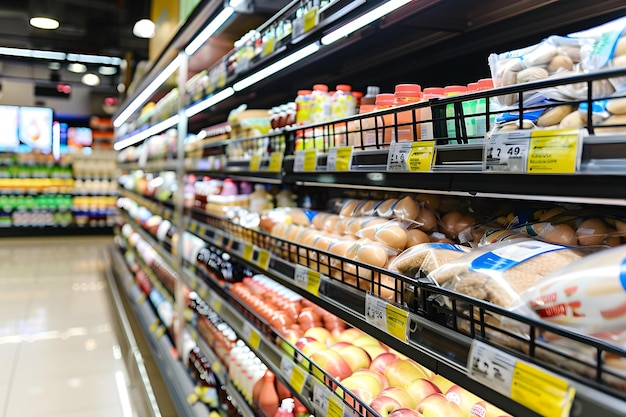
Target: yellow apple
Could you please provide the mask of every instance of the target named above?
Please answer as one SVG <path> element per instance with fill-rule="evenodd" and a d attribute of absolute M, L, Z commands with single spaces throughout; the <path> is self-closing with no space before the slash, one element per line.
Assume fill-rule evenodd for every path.
<path fill-rule="evenodd" d="M 385 389 L 380 394 L 386 396 L 393 398 L 401 404 L 402 408 L 409 408 L 414 409 L 417 403 L 414 401 L 407 391 L 401 388 L 392 386 Z"/>
<path fill-rule="evenodd" d="M 380 383 L 375 377 L 368 375 L 361 375 L 357 376 L 350 376 L 340 382 L 345 388 L 352 392 L 355 389 L 359 389 L 371 393 L 373 397 L 377 396 L 382 390 Z M 338 394 L 343 397 L 340 387 L 336 390 Z"/>
<path fill-rule="evenodd" d="M 404 388 L 411 382 L 416 379 L 421 378 L 429 379 L 429 374 L 426 372 L 424 367 L 411 360 L 406 360 L 398 359 L 390 366 L 385 371 L 385 376 L 389 382 L 390 386 L 394 386 Z"/>
<path fill-rule="evenodd" d="M 343 341 L 352 343 L 355 339 L 365 334 L 364 333 L 364 332 L 358 329 L 354 328 L 349 328 L 340 333 L 337 339 L 339 341 Z"/>
<path fill-rule="evenodd" d="M 454 385 L 450 388 L 449 388 L 445 395 L 447 399 L 453 402 L 459 406 L 467 415 L 470 415 L 470 411 L 473 406 L 478 403 L 482 401 L 482 399 L 469 391 L 457 385 Z"/>
<path fill-rule="evenodd" d="M 375 338 L 372 336 L 368 334 L 362 334 L 362 335 L 356 338 L 352 341 L 352 344 L 356 346 L 375 345 L 379 345 L 380 347 L 380 342 Z M 387 350 L 386 348 L 385 351 Z"/>
<path fill-rule="evenodd" d="M 430 379 L 440 390 L 442 393 L 446 393 L 452 386 L 456 385 L 455 383 L 438 374 L 435 374 L 433 378 Z"/>
<path fill-rule="evenodd" d="M 315 352 L 311 356 L 311 360 L 321 368 L 328 374 L 336 379 L 343 380 L 352 374 L 352 371 L 350 367 L 338 353 L 330 349 L 326 349 Z"/>
<path fill-rule="evenodd" d="M 368 369 L 357 369 L 352 375 L 352 376 L 363 375 L 361 374 L 373 376 L 378 379 L 383 389 L 387 388 L 389 386 L 388 382 L 382 373 Z"/>
<path fill-rule="evenodd" d="M 380 416 L 384 417 L 388 417 L 389 414 L 398 409 L 402 409 L 402 405 L 396 400 L 394 398 L 383 395 L 379 395 L 369 404 L 371 408 L 377 412 Z"/>
<path fill-rule="evenodd" d="M 441 393 L 440 389 L 436 385 L 430 381 L 422 378 L 418 378 L 408 384 L 405 388 L 406 391 L 417 405 L 421 400 L 430 395 L 436 393 Z"/>
<path fill-rule="evenodd" d="M 465 417 L 466 415 L 457 404 L 449 400 L 442 394 L 435 393 L 428 396 L 419 403 L 416 410 L 424 416 L 422 417 Z"/>
<path fill-rule="evenodd" d="M 371 345 L 365 345 L 359 346 L 367 352 L 372 360 L 376 359 L 379 356 L 388 352 L 386 350 L 378 344 L 373 344 Z"/>
<path fill-rule="evenodd" d="M 389 352 L 385 352 L 372 359 L 369 369 L 379 372 L 382 374 L 384 374 L 386 368 L 392 365 L 398 358 L 394 353 Z"/>
<path fill-rule="evenodd" d="M 344 347 L 337 350 L 342 357 L 348 364 L 352 370 L 352 371 L 356 371 L 357 369 L 366 368 L 370 366 L 371 360 L 369 355 L 363 348 L 353 345 L 349 345 Z"/>

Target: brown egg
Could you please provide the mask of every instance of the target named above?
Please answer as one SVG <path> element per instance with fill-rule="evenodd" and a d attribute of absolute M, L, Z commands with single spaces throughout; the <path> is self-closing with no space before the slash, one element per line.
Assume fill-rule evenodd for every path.
<path fill-rule="evenodd" d="M 383 267 L 387 262 L 388 255 L 384 247 L 376 244 L 362 245 L 357 251 L 356 260 L 377 267 Z"/>
<path fill-rule="evenodd" d="M 576 235 L 578 239 L 578 244 L 585 246 L 602 244 L 606 238 L 609 231 L 603 221 L 599 219 L 591 218 L 580 223 L 576 231 Z"/>
<path fill-rule="evenodd" d="M 407 234 L 405 229 L 397 225 L 393 224 L 389 224 L 381 227 L 376 231 L 374 236 L 375 240 L 391 248 L 398 250 L 403 250 L 406 246 L 408 239 Z"/>
<path fill-rule="evenodd" d="M 423 203 L 424 207 L 428 208 L 432 210 L 436 210 L 439 208 L 440 204 L 440 196 L 438 195 L 423 194 L 419 194 L 416 196 L 416 200 L 421 203 Z"/>
<path fill-rule="evenodd" d="M 432 233 L 429 237 L 430 241 L 436 243 L 455 243 L 454 241 L 448 238 L 444 235 L 440 233 Z"/>
<path fill-rule="evenodd" d="M 543 230 L 539 235 L 540 238 L 548 242 L 556 244 L 565 245 L 577 245 L 577 238 L 575 230 L 570 226 L 566 224 L 557 224 L 559 225 L 546 226 Z"/>
<path fill-rule="evenodd" d="M 428 235 L 420 229 L 412 229 L 407 231 L 407 242 L 406 246 L 409 247 L 415 246 L 422 243 L 426 243 L 430 242 Z"/>
<path fill-rule="evenodd" d="M 437 218 L 434 211 L 431 209 L 425 207 L 421 208 L 419 213 L 415 219 L 415 221 L 421 224 L 419 227 L 422 231 L 429 232 L 435 229 L 437 225 Z"/>
<path fill-rule="evenodd" d="M 393 212 L 394 217 L 403 220 L 414 220 L 419 215 L 420 209 L 418 205 L 415 200 L 408 196 L 406 196 L 397 202 L 394 207 Z"/>
<path fill-rule="evenodd" d="M 441 220 L 444 232 L 452 239 L 456 239 L 459 233 L 465 229 L 471 227 L 475 224 L 475 220 L 473 216 L 461 213 L 457 211 L 452 211 L 443 216 Z"/>
<path fill-rule="evenodd" d="M 389 218 L 394 215 L 393 214 L 393 208 L 394 204 L 396 204 L 398 200 L 396 199 L 388 199 L 384 201 L 377 207 L 376 212 L 379 215 L 377 216 Z"/>
<path fill-rule="evenodd" d="M 361 200 L 357 200 L 351 199 L 345 202 L 342 207 L 339 214 L 345 217 L 350 217 L 354 215 L 354 209 L 359 205 L 360 201 Z"/>

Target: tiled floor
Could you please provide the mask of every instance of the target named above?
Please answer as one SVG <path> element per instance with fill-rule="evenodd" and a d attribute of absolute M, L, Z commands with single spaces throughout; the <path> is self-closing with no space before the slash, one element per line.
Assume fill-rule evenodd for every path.
<path fill-rule="evenodd" d="M 105 283 L 102 277 L 101 250 L 112 241 L 112 237 L 96 238 L 58 238 L 0 239 L 0 417 L 30 417 L 35 416 L 58 417 L 130 417 L 134 415 L 128 400 L 126 372 L 111 322 Z"/>

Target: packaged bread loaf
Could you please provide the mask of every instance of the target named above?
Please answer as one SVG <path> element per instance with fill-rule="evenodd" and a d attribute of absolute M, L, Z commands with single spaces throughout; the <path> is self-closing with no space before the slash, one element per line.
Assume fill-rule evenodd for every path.
<path fill-rule="evenodd" d="M 523 238 L 509 240 L 478 248 L 463 256 L 432 271 L 428 276 L 438 284 L 459 293 L 495 304 L 508 309 L 517 302 L 522 294 L 549 273 L 581 258 L 590 251 L 577 248 L 569 248 L 532 239 Z"/>
<path fill-rule="evenodd" d="M 439 267 L 445 264 L 453 261 L 467 253 L 470 249 L 464 246 L 454 244 L 440 243 L 422 243 L 406 250 L 396 257 L 389 265 L 389 270 L 411 277 L 416 277 L 425 276 Z"/>

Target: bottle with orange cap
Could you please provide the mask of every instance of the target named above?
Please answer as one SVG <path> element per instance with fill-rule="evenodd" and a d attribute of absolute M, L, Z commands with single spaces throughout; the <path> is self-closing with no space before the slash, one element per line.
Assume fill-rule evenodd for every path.
<path fill-rule="evenodd" d="M 476 136 L 476 119 L 475 112 L 476 114 L 477 99 L 463 101 L 462 106 L 463 110 L 465 127 L 468 138 L 472 138 Z M 467 93 L 473 93 L 478 91 L 478 82 L 474 82 L 467 85 Z M 470 144 L 474 140 L 469 139 Z"/>
<path fill-rule="evenodd" d="M 448 104 L 446 107 L 446 116 L 447 138 L 452 139 L 447 142 L 453 144 L 458 142 L 457 138 L 459 133 L 456 128 L 455 111 L 454 104 Z M 452 97 L 467 93 L 467 87 L 459 85 L 452 85 L 444 87 L 444 93 L 445 97 Z"/>
<path fill-rule="evenodd" d="M 376 116 L 376 124 L 377 128 L 376 133 L 376 143 L 379 144 L 392 142 L 395 128 L 394 127 L 394 114 L 387 114 L 380 116 Z M 376 96 L 375 111 L 390 109 L 394 106 L 395 96 L 393 93 L 381 93 Z"/>
<path fill-rule="evenodd" d="M 488 118 L 486 114 L 486 106 L 488 98 L 482 98 L 477 100 L 476 107 L 476 112 L 478 115 L 476 118 L 476 135 L 482 137 L 486 135 L 488 127 L 486 126 L 488 125 L 487 120 L 489 120 L 489 127 L 493 126 L 495 119 L 495 114 L 490 114 Z M 478 81 L 478 91 L 485 91 L 494 88 L 494 84 L 493 79 L 489 78 L 485 78 Z"/>
<path fill-rule="evenodd" d="M 420 113 L 421 129 L 420 128 L 421 134 L 420 136 L 422 140 L 427 140 L 434 139 L 434 136 L 432 108 L 428 106 L 421 109 Z M 444 92 L 444 88 L 438 87 L 431 87 L 423 89 L 422 100 L 427 101 L 433 99 L 445 97 Z"/>
<path fill-rule="evenodd" d="M 418 128 L 419 122 L 420 109 L 414 109 L 397 113 L 397 142 L 419 140 L 421 137 L 421 129 Z M 400 106 L 420 102 L 422 98 L 421 86 L 417 84 L 399 84 L 395 86 L 394 99 L 394 106 Z M 396 129 L 391 132 L 396 136 Z"/>

